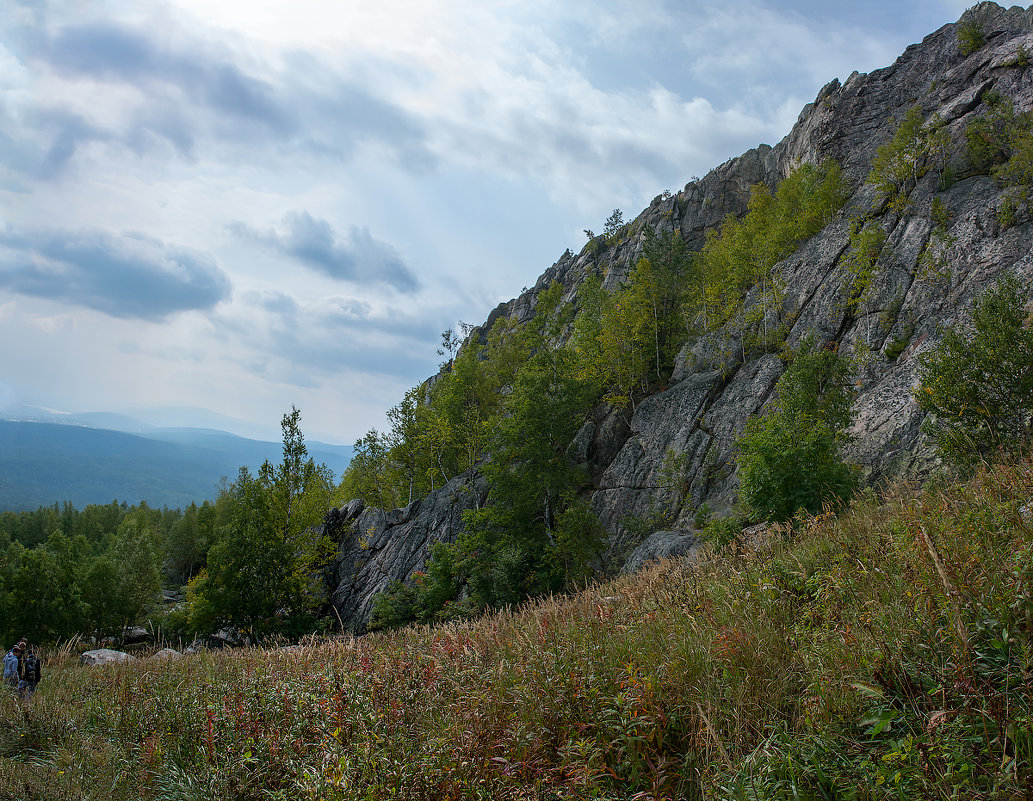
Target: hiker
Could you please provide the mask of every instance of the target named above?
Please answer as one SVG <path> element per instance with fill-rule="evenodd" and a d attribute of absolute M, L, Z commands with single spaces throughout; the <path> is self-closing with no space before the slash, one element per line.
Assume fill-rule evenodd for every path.
<path fill-rule="evenodd" d="M 3 674 L 2 679 L 12 690 L 17 691 L 20 678 L 20 659 L 22 651 L 21 646 L 16 643 L 3 659 Z"/>
<path fill-rule="evenodd" d="M 18 685 L 19 698 L 26 701 L 30 700 L 35 691 L 41 677 L 41 663 L 32 646 L 28 646 L 22 658 L 21 669 L 21 678 Z"/>

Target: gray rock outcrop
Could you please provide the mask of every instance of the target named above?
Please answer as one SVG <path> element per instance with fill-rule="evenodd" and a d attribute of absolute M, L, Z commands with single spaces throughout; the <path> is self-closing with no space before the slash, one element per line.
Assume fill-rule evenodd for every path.
<path fill-rule="evenodd" d="M 91 666 L 102 665 L 134 661 L 136 658 L 129 654 L 124 652 L 104 648 L 87 651 L 80 656 L 81 664 Z"/>
<path fill-rule="evenodd" d="M 684 531 L 657 531 L 650 535 L 631 552 L 621 570 L 621 574 L 628 574 L 639 570 L 651 562 L 663 559 L 678 557 L 693 559 L 698 553 L 702 543 L 699 537 L 692 532 Z"/>
<path fill-rule="evenodd" d="M 483 506 L 487 493 L 487 483 L 476 472 L 468 472 L 454 478 L 442 487 L 403 508 L 389 511 L 367 507 L 354 501 L 331 516 L 327 530 L 340 544 L 328 578 L 332 591 L 329 604 L 344 630 L 361 631 L 369 620 L 375 596 L 385 590 L 395 581 L 404 581 L 425 567 L 431 545 L 438 542 L 451 543 L 461 529 L 463 511 Z"/>
<path fill-rule="evenodd" d="M 784 292 L 784 318 L 792 323 L 784 346 L 795 347 L 805 335 L 856 358 L 860 366 L 848 458 L 860 465 L 871 484 L 895 476 L 921 476 L 937 459 L 918 428 L 922 418 L 913 397 L 919 356 L 938 341 L 942 327 L 964 325 L 973 300 L 1003 274 L 1014 274 L 1027 286 L 1033 284 L 1033 221 L 1025 205 L 1007 227 L 1001 219 L 1007 191 L 986 175 L 971 174 L 965 155 L 965 129 L 986 109 L 983 99 L 992 91 L 1010 99 L 1019 113 L 1033 109 L 1033 71 L 1028 54 L 1033 52 L 1033 11 L 983 2 L 905 51 L 891 67 L 830 82 L 802 112 L 791 132 L 775 146 L 762 145 L 690 182 L 678 193 L 659 196 L 614 239 L 594 238 L 579 254 L 565 253 L 528 291 L 496 308 L 470 336 L 479 338 L 500 318 L 531 319 L 541 291 L 559 281 L 566 301 L 576 304 L 579 286 L 591 276 L 601 276 L 606 289 L 618 288 L 641 255 L 646 230 L 677 231 L 692 252 L 728 214 L 743 215 L 755 183 L 773 187 L 797 165 L 835 159 L 853 190 L 842 214 L 775 267 L 774 277 Z M 668 386 L 629 409 L 597 409 L 576 435 L 566 454 L 591 477 L 591 504 L 610 537 L 610 557 L 634 551 L 641 533 L 627 521 L 662 513 L 681 531 L 704 504 L 715 513 L 729 508 L 736 498 L 735 443 L 749 417 L 767 404 L 784 365 L 776 353 L 753 353 L 744 344 L 743 322 L 733 318 L 723 328 L 689 342 L 680 353 Z M 352 509 L 338 513 L 341 546 L 331 579 L 334 606 L 346 628 L 360 629 L 368 618 L 374 596 L 396 579 L 405 580 L 424 565 L 430 543 L 453 541 L 464 510 L 485 502 L 485 482 L 469 473 L 403 510 Z M 904 207 L 890 208 L 865 181 L 878 148 L 891 139 L 897 124 L 913 107 L 947 138 L 946 159 L 919 179 Z M 863 218 L 886 235 L 864 303 L 850 304 L 844 290 L 851 276 L 846 259 L 852 221 Z M 987 44 L 967 56 L 958 45 L 957 26 L 968 21 L 981 25 Z M 643 545 L 640 560 L 674 542 L 666 533 Z M 933 200 L 947 212 L 946 226 L 934 222 Z M 745 312 L 760 301 L 747 296 Z"/>

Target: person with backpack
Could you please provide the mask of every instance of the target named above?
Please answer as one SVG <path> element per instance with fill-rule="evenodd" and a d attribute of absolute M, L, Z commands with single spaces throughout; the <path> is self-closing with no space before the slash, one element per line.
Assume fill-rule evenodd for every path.
<path fill-rule="evenodd" d="M 19 695 L 22 700 L 29 701 L 35 692 L 41 677 L 41 662 L 32 647 L 28 646 L 27 650 L 22 659 L 21 670 L 21 677 L 18 686 Z"/>
<path fill-rule="evenodd" d="M 10 687 L 13 691 L 17 691 L 20 680 L 20 667 L 22 648 L 16 643 L 3 659 L 3 670 L 2 679 L 4 683 Z"/>

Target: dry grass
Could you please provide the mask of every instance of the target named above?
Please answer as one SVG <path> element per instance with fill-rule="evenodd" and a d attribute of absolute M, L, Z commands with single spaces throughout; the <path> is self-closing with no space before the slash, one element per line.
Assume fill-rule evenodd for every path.
<path fill-rule="evenodd" d="M 31 708 L 0 698 L 0 798 L 193 799 L 354 799 L 1011 798 L 1029 791 L 1033 736 L 1030 653 L 1033 574 L 1031 515 L 1033 474 L 1028 463 L 996 468 L 969 483 L 917 494 L 903 489 L 888 500 L 860 497 L 849 513 L 770 533 L 751 548 L 730 548 L 693 567 L 671 561 L 571 597 L 543 599 L 472 622 L 311 644 L 290 650 L 207 652 L 175 660 L 88 669 L 76 665 L 73 647 L 54 657 Z"/>

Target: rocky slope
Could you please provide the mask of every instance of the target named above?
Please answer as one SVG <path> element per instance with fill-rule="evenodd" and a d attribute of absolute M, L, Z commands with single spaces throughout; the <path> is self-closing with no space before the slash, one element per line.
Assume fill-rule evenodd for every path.
<path fill-rule="evenodd" d="M 1033 109 L 1033 71 L 1025 54 L 1033 52 L 1033 11 L 982 3 L 905 51 L 891 67 L 830 82 L 803 111 L 790 134 L 774 147 L 761 146 L 727 162 L 674 195 L 657 197 L 611 244 L 598 237 L 578 255 L 568 252 L 521 296 L 495 309 L 475 336 L 503 316 L 529 320 L 539 292 L 558 280 L 570 302 L 587 276 L 603 275 L 606 288 L 618 287 L 640 255 L 646 229 L 678 230 L 691 251 L 700 249 L 708 232 L 730 214 L 744 214 L 752 185 L 762 181 L 772 187 L 796 165 L 836 159 L 854 191 L 840 216 L 777 267 L 793 324 L 787 342 L 791 346 L 809 332 L 822 345 L 836 341 L 841 352 L 859 357 L 861 364 L 849 458 L 862 466 L 869 483 L 898 475 L 921 475 L 935 457 L 919 432 L 920 414 L 911 396 L 919 353 L 936 341 L 940 327 L 962 323 L 974 298 L 1001 274 L 1010 272 L 1033 284 L 1033 222 L 1025 215 L 1005 228 L 1000 220 L 1006 192 L 986 174 L 963 177 L 941 192 L 938 170 L 929 170 L 910 194 L 910 203 L 899 213 L 878 200 L 876 190 L 865 182 L 878 147 L 888 140 L 907 111 L 916 104 L 927 124 L 938 121 L 949 136 L 947 170 L 965 176 L 964 130 L 985 109 L 982 100 L 990 90 L 1012 99 L 1018 112 Z M 680 353 L 668 388 L 641 401 L 633 411 L 599 409 L 571 444 L 570 457 L 587 465 L 595 481 L 591 504 L 611 536 L 611 558 L 627 554 L 636 541 L 626 522 L 661 508 L 674 514 L 676 533 L 665 537 L 688 544 L 694 513 L 704 503 L 716 512 L 729 507 L 736 496 L 733 444 L 748 418 L 767 402 L 784 365 L 773 353 L 743 360 L 739 331 L 734 321 L 712 335 L 697 340 Z M 334 606 L 346 627 L 360 630 L 368 619 L 374 594 L 424 566 L 430 542 L 452 540 L 460 523 L 458 511 L 485 502 L 485 488 L 477 476 L 465 476 L 402 511 L 343 511 L 335 523 L 341 545 L 331 580 Z M 851 220 L 867 214 L 886 234 L 868 303 L 852 310 L 844 297 Z M 959 45 L 958 26 L 977 22 L 986 36 L 986 44 L 967 56 Z M 669 454 L 679 455 L 680 491 L 665 490 L 660 475 Z M 950 214 L 945 232 L 936 232 L 931 207 L 935 196 Z M 928 269 L 929 252 L 938 256 L 937 269 Z"/>

